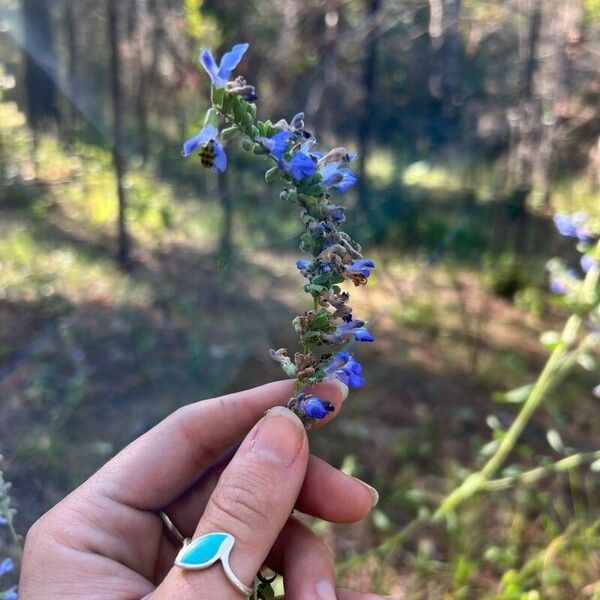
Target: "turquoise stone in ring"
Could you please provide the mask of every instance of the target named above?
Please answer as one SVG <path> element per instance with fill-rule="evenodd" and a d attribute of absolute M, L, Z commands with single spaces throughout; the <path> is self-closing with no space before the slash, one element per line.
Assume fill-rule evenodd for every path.
<path fill-rule="evenodd" d="M 201 569 L 209 567 L 222 557 L 228 557 L 230 551 L 234 544 L 235 539 L 232 535 L 220 532 L 206 534 L 184 546 L 179 553 L 175 561 L 176 565 L 186 569 Z"/>
<path fill-rule="evenodd" d="M 242 593 L 246 596 L 250 596 L 255 592 L 253 588 L 248 586 L 241 582 L 233 572 L 229 563 L 229 555 L 236 541 L 234 536 L 230 534 L 222 532 L 213 532 L 202 536 L 190 542 L 185 543 L 175 559 L 175 565 L 187 570 L 201 570 L 209 567 L 219 560 L 221 560 L 225 573 L 230 582 Z"/>

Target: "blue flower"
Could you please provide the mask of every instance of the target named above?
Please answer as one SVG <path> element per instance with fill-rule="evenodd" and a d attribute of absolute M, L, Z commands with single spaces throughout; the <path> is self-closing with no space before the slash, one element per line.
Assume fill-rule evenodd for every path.
<path fill-rule="evenodd" d="M 308 277 L 308 269 L 310 266 L 312 262 L 311 260 L 303 259 L 298 259 L 296 262 L 296 266 L 299 271 L 301 272 L 304 277 Z"/>
<path fill-rule="evenodd" d="M 326 376 L 330 378 L 335 378 L 348 386 L 360 388 L 364 383 L 364 379 L 362 376 L 362 367 L 360 363 L 354 359 L 353 355 L 346 351 L 342 351 L 336 355 L 325 369 Z"/>
<path fill-rule="evenodd" d="M 586 273 L 595 265 L 598 264 L 596 260 L 587 254 L 584 254 L 581 258 L 580 262 L 582 270 Z"/>
<path fill-rule="evenodd" d="M 556 228 L 560 234 L 566 237 L 571 237 L 576 238 L 583 242 L 587 242 L 592 239 L 592 235 L 585 225 L 587 218 L 587 214 L 583 210 L 572 215 L 561 213 L 556 214 L 553 219 Z"/>
<path fill-rule="evenodd" d="M 304 413 L 307 418 L 317 420 L 322 419 L 328 415 L 328 413 L 334 411 L 334 406 L 328 401 L 322 400 L 316 396 L 300 394 L 298 405 L 300 410 Z"/>
<path fill-rule="evenodd" d="M 357 259 L 344 267 L 346 272 L 352 274 L 362 275 L 363 277 L 368 278 L 371 273 L 371 269 L 374 269 L 375 266 L 372 260 L 366 259 Z"/>
<path fill-rule="evenodd" d="M 366 329 L 364 320 L 353 319 L 342 324 L 338 325 L 334 333 L 330 334 L 324 334 L 323 337 L 326 341 L 336 344 L 341 344 L 349 337 L 354 337 L 354 341 L 367 342 L 373 342 L 374 338 L 368 330 Z"/>
<path fill-rule="evenodd" d="M 312 177 L 316 171 L 316 165 L 310 156 L 301 151 L 297 151 L 292 157 L 290 163 L 286 165 L 287 169 L 293 178 L 298 181 L 308 177 Z"/>
<path fill-rule="evenodd" d="M 581 281 L 574 269 L 570 269 L 567 271 L 559 271 L 551 274 L 550 289 L 552 293 L 562 295 L 567 294 L 573 291 Z"/>
<path fill-rule="evenodd" d="M 200 62 L 208 74 L 214 87 L 223 89 L 231 78 L 231 73 L 239 63 L 249 47 L 249 43 L 236 44 L 229 52 L 224 54 L 218 66 L 210 50 L 204 48 L 200 54 Z"/>
<path fill-rule="evenodd" d="M 550 282 L 550 291 L 554 294 L 563 295 L 567 293 L 567 288 L 562 280 L 557 277 L 552 276 Z"/>
<path fill-rule="evenodd" d="M 283 160 L 283 155 L 286 151 L 288 147 L 288 141 L 292 135 L 287 131 L 280 131 L 271 138 L 261 137 L 257 139 L 261 146 L 266 150 L 279 162 Z"/>
<path fill-rule="evenodd" d="M 14 570 L 14 564 L 11 558 L 6 558 L 1 562 L 0 563 L 0 577 Z"/>
<path fill-rule="evenodd" d="M 3 526 L 7 524 L 8 523 L 8 519 L 3 517 L 0 517 L 0 526 Z"/>
<path fill-rule="evenodd" d="M 215 171 L 225 171 L 227 164 L 227 156 L 221 143 L 217 141 L 218 133 L 218 129 L 209 123 L 202 128 L 195 136 L 184 142 L 182 150 L 182 155 L 186 157 L 190 156 L 198 147 L 202 148 L 200 153 L 202 165 Z"/>
<path fill-rule="evenodd" d="M 4 600 L 18 600 L 17 593 L 13 590 L 9 590 L 5 592 L 4 593 Z"/>
<path fill-rule="evenodd" d="M 321 184 L 325 189 L 334 187 L 344 193 L 353 185 L 356 183 L 357 179 L 356 175 L 350 170 L 346 168 L 340 168 L 338 164 L 331 162 L 320 167 L 319 172 L 322 178 Z"/>

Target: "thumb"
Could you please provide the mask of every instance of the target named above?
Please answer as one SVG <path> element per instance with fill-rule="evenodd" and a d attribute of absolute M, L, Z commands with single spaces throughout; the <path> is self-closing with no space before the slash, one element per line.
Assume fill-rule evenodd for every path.
<path fill-rule="evenodd" d="M 308 457 L 308 441 L 303 425 L 296 415 L 285 407 L 275 407 L 269 411 L 250 432 L 221 476 L 194 534 L 194 539 L 213 532 L 224 532 L 235 536 L 235 541 L 229 560 L 232 571 L 243 584 L 250 586 L 294 507 L 306 472 Z M 200 598 L 239 599 L 243 595 L 227 578 L 221 562 L 202 570 L 189 570 L 174 566 L 156 592 L 155 598 L 177 598 L 183 600 Z"/>

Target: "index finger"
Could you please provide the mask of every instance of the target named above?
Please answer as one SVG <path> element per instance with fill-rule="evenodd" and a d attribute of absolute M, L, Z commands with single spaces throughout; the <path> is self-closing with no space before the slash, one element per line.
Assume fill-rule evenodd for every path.
<path fill-rule="evenodd" d="M 112 499 L 140 510 L 157 510 L 171 502 L 191 486 L 209 466 L 247 434 L 269 408 L 287 403 L 293 392 L 293 384 L 290 380 L 271 383 L 252 389 L 194 403 L 179 409 L 124 449 L 83 485 L 94 487 L 94 491 Z M 317 386 L 319 395 L 332 402 L 337 410 L 344 399 L 348 389 L 334 381 L 326 381 Z"/>

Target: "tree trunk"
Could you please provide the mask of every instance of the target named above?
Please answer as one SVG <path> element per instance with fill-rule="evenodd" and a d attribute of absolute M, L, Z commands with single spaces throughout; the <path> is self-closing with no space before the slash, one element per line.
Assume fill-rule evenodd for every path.
<path fill-rule="evenodd" d="M 533 180 L 537 195 L 542 203 L 547 204 L 551 196 L 551 181 L 555 165 L 557 145 L 565 135 L 569 120 L 573 115 L 572 97 L 573 89 L 573 60 L 577 55 L 582 36 L 581 29 L 583 18 L 583 8 L 581 0 L 555 0 L 546 4 L 544 29 L 547 37 L 544 53 L 549 57 L 542 70 L 542 89 L 545 95 L 544 105 L 552 107 L 544 117 L 540 138 L 539 148 L 535 154 L 533 173 Z"/>
<path fill-rule="evenodd" d="M 443 35 L 444 39 L 442 47 L 443 57 L 442 89 L 444 138 L 448 140 L 457 140 L 459 113 L 458 109 L 461 99 L 461 77 L 462 47 L 460 33 L 461 0 L 447 0 L 444 18 L 445 26 Z"/>
<path fill-rule="evenodd" d="M 66 43 L 68 59 L 67 89 L 68 91 L 68 129 L 71 134 L 77 128 L 78 122 L 78 112 L 74 100 L 78 92 L 77 87 L 77 58 L 78 46 L 77 41 L 75 8 L 73 1 L 67 0 L 65 3 L 64 22 Z"/>
<path fill-rule="evenodd" d="M 120 266 L 125 269 L 129 264 L 130 256 L 130 243 L 127 229 L 126 216 L 127 201 L 123 181 L 125 174 L 124 141 L 122 118 L 123 114 L 123 93 L 121 85 L 121 60 L 119 42 L 118 17 L 118 10 L 119 0 L 108 0 L 107 8 L 109 45 L 111 50 L 111 85 L 113 116 L 113 159 L 116 173 L 118 200 L 118 248 L 117 259 Z"/>
<path fill-rule="evenodd" d="M 370 139 L 370 121 L 374 106 L 374 96 L 376 84 L 376 68 L 378 27 L 373 26 L 367 38 L 362 87 L 362 93 L 363 97 L 357 136 L 358 164 L 358 174 L 357 191 L 359 205 L 365 217 L 370 221 L 371 211 L 368 186 L 366 179 L 366 163 Z M 369 24 L 373 23 L 381 6 L 381 0 L 366 0 L 365 11 Z"/>
<path fill-rule="evenodd" d="M 137 88 L 135 97 L 135 101 L 137 128 L 138 146 L 142 160 L 145 164 L 148 158 L 149 148 L 148 121 L 147 92 L 148 88 L 147 83 L 147 77 L 145 61 L 145 49 L 147 45 L 147 29 L 144 18 L 148 16 L 140 13 L 142 9 L 138 1 L 134 0 L 131 5 L 131 10 L 129 18 L 130 36 L 134 38 L 135 53 L 136 57 L 138 75 Z"/>
<path fill-rule="evenodd" d="M 25 53 L 24 52 L 25 84 L 27 100 L 27 114 L 30 125 L 36 129 L 41 127 L 49 121 L 58 122 L 56 79 L 56 56 L 50 10 L 51 3 L 46 0 L 22 0 L 22 11 L 24 23 Z"/>

